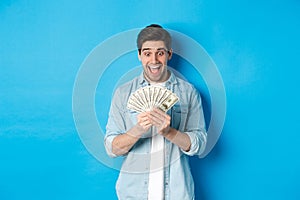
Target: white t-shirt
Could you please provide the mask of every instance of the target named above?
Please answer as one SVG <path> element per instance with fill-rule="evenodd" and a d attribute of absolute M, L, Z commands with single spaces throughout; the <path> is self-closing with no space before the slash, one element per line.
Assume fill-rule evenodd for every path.
<path fill-rule="evenodd" d="M 156 127 L 152 127 L 152 140 L 151 151 L 150 170 L 149 177 L 148 196 L 148 200 L 163 200 L 164 198 L 164 137 L 157 133 L 157 131 Z M 160 83 L 150 84 L 152 85 L 165 87 L 165 82 L 164 83 Z"/>

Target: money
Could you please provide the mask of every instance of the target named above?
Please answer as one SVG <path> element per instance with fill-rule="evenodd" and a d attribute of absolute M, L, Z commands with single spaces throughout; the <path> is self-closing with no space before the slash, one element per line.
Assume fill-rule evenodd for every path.
<path fill-rule="evenodd" d="M 163 111 L 166 112 L 178 101 L 178 97 L 172 93 L 164 102 L 163 100 L 163 102 L 160 106 L 159 104 L 159 108 Z"/>
<path fill-rule="evenodd" d="M 152 109 L 157 108 L 161 109 L 162 111 L 167 112 L 179 99 L 176 94 L 169 90 L 165 88 L 158 86 L 147 86 L 139 89 L 130 95 L 129 99 L 127 103 L 127 108 L 131 110 L 135 111 L 139 113 L 152 110 Z"/>

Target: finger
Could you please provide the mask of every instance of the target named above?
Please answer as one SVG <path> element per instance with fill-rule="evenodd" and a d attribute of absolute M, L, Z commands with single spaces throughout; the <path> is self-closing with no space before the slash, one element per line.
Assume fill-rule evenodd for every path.
<path fill-rule="evenodd" d="M 153 110 L 147 114 L 149 115 L 147 116 L 151 116 L 152 118 L 163 119 L 164 118 L 166 114 L 164 113 L 159 112 L 155 110 Z"/>
<path fill-rule="evenodd" d="M 151 112 L 152 116 L 154 116 L 159 119 L 163 122 L 168 121 L 170 121 L 171 117 L 167 114 L 159 109 L 155 108 L 157 109 L 154 109 L 152 113 Z"/>
<path fill-rule="evenodd" d="M 150 114 L 159 118 L 161 117 L 159 116 L 164 116 L 165 113 L 162 112 L 158 109 L 157 108 L 153 109 L 150 113 L 149 111 Z"/>
<path fill-rule="evenodd" d="M 156 126 L 162 123 L 162 121 L 161 116 L 158 115 L 154 113 L 149 113 L 149 116 L 148 117 L 152 124 Z"/>
<path fill-rule="evenodd" d="M 138 113 L 137 117 L 140 118 L 146 117 L 148 114 L 148 112 L 144 112 L 139 114 Z"/>
<path fill-rule="evenodd" d="M 140 117 L 138 118 L 138 122 L 140 122 L 140 123 L 145 121 L 149 121 L 149 117 L 147 116 L 143 116 L 145 117 Z"/>
<path fill-rule="evenodd" d="M 163 115 L 161 116 L 168 115 L 166 113 L 161 110 L 157 108 L 155 108 L 154 107 L 153 112 L 159 115 Z"/>
<path fill-rule="evenodd" d="M 159 126 L 163 123 L 163 119 L 155 117 L 156 116 L 151 116 L 150 119 L 152 124 L 156 126 Z"/>
<path fill-rule="evenodd" d="M 153 111 L 149 113 L 149 117 L 154 123 L 158 123 L 161 124 L 167 122 L 165 121 L 170 121 L 170 116 L 165 113 L 161 111 L 158 112 L 154 110 Z"/>
<path fill-rule="evenodd" d="M 145 121 L 141 121 L 140 124 L 140 125 L 145 126 L 152 125 L 150 120 L 143 120 Z"/>
<path fill-rule="evenodd" d="M 146 113 L 142 113 L 137 116 L 138 121 L 145 121 L 149 119 L 149 117 L 148 113 L 144 112 Z"/>
<path fill-rule="evenodd" d="M 152 126 L 152 125 L 153 124 L 149 124 L 144 127 L 146 131 L 147 130 Z"/>

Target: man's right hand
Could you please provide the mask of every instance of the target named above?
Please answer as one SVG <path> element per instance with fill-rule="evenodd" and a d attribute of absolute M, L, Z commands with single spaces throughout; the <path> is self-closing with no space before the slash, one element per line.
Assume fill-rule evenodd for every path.
<path fill-rule="evenodd" d="M 128 134 L 129 134 L 135 137 L 139 137 L 143 135 L 143 134 L 147 132 L 152 125 L 149 117 L 149 113 L 148 112 L 144 112 L 137 115 L 137 124 L 130 130 Z"/>
<path fill-rule="evenodd" d="M 120 155 L 126 154 L 131 148 L 139 139 L 142 135 L 146 133 L 152 125 L 149 117 L 149 113 L 147 112 L 143 112 L 145 113 L 140 113 L 137 117 L 137 124 L 124 134 L 119 135 L 115 137 L 112 143 L 112 151 L 115 155 L 119 156 Z"/>

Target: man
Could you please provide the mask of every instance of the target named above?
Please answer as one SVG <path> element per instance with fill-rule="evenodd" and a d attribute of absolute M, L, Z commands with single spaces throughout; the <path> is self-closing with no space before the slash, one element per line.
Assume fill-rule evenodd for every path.
<path fill-rule="evenodd" d="M 137 39 L 138 57 L 142 64 L 143 68 L 143 73 L 129 82 L 119 87 L 116 91 L 113 98 L 110 110 L 105 139 L 105 145 L 108 155 L 113 157 L 124 156 L 124 159 L 117 183 L 116 187 L 118 198 L 122 200 L 125 199 L 151 199 L 158 200 L 162 199 L 179 200 L 187 200 L 194 199 L 194 185 L 189 165 L 189 156 L 199 155 L 204 151 L 206 143 L 206 136 L 205 125 L 200 96 L 194 87 L 187 82 L 175 76 L 173 72 L 168 69 L 167 62 L 172 58 L 171 38 L 170 34 L 159 25 L 153 24 L 143 29 L 139 34 Z M 176 94 L 180 100 L 166 113 L 157 108 L 140 113 L 127 109 L 127 102 L 131 94 L 140 88 L 151 85 L 164 87 Z"/>

